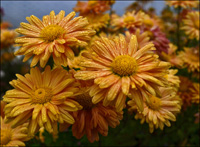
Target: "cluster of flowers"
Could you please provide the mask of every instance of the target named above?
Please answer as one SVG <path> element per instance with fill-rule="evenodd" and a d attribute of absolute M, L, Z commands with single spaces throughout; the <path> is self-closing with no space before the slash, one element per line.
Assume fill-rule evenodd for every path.
<path fill-rule="evenodd" d="M 16 46 L 20 47 L 15 53 L 15 55 L 25 55 L 23 62 L 25 62 L 32 57 L 30 73 L 24 75 L 16 74 L 17 79 L 10 82 L 14 89 L 7 91 L 3 97 L 3 101 L 1 101 L 1 131 L 3 131 L 3 137 L 1 137 L 1 144 L 10 146 L 14 145 L 25 146 L 24 141 L 31 139 L 37 132 L 46 130 L 56 138 L 59 131 L 63 131 L 72 125 L 72 132 L 75 137 L 80 140 L 85 134 L 90 142 L 99 141 L 99 134 L 107 136 L 109 127 L 115 128 L 123 118 L 123 109 L 128 109 L 129 113 L 134 113 L 136 119 L 141 119 L 141 123 L 145 122 L 149 124 L 149 129 L 151 133 L 158 128 L 163 129 L 165 125 L 169 127 L 171 121 L 176 121 L 176 115 L 181 111 L 181 105 L 185 105 L 185 103 L 199 103 L 199 83 L 192 83 L 188 78 L 176 76 L 179 68 L 187 67 L 188 71 L 192 73 L 195 78 L 199 78 L 199 50 L 198 45 L 195 47 L 184 47 L 184 51 L 176 52 L 178 47 L 173 44 L 167 39 L 166 35 L 170 28 L 167 28 L 160 17 L 156 16 L 153 10 L 141 10 L 134 9 L 134 5 L 140 5 L 140 2 L 134 3 L 123 16 L 119 16 L 112 11 L 109 15 L 106 11 L 111 9 L 114 1 L 105 1 L 100 0 L 96 1 L 78 2 L 74 10 L 81 16 L 75 17 L 76 13 L 72 12 L 65 16 L 65 11 L 61 10 L 57 16 L 53 10 L 49 15 L 43 16 L 42 20 L 33 15 L 26 18 L 28 23 L 20 23 L 21 27 L 15 30 L 23 36 L 15 38 Z M 184 30 L 188 40 L 193 39 L 199 40 L 199 12 L 188 8 L 196 6 L 193 1 L 188 2 L 182 1 L 173 2 L 167 1 L 168 4 L 185 10 L 183 22 L 181 29 Z M 54 64 L 52 68 L 48 65 L 50 62 L 51 57 Z M 168 69 L 172 66 L 177 69 Z"/>

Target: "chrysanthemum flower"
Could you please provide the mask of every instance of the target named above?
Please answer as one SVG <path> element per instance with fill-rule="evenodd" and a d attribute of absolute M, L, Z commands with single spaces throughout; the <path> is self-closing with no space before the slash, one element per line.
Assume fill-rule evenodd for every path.
<path fill-rule="evenodd" d="M 180 57 L 183 61 L 184 66 L 186 66 L 187 67 L 189 72 L 193 72 L 197 71 L 199 74 L 200 68 L 199 53 L 199 47 L 190 48 L 186 47 L 185 46 L 184 51 L 179 52 L 179 55 Z"/>
<path fill-rule="evenodd" d="M 24 124 L 19 126 L 15 128 L 11 128 L 11 124 L 9 123 L 5 123 L 4 120 L 5 120 L 4 117 L 4 113 L 3 111 L 4 107 L 6 104 L 5 102 L 1 101 L 1 124 L 0 128 L 1 136 L 0 146 L 6 146 L 10 147 L 13 146 L 11 147 L 18 146 L 25 146 L 24 141 L 26 141 L 30 138 L 27 137 L 27 127 L 28 123 L 24 123 Z"/>
<path fill-rule="evenodd" d="M 131 11 L 133 12 L 128 12 L 121 17 L 118 16 L 114 14 L 112 17 L 113 19 L 111 21 L 111 25 L 118 28 L 125 28 L 130 29 L 141 26 L 143 21 L 143 16 L 144 18 L 146 14 L 144 12 L 140 11 L 136 13 L 136 11 Z"/>
<path fill-rule="evenodd" d="M 166 0 L 166 4 L 170 6 L 174 6 L 176 8 L 180 6 L 181 7 L 185 9 L 188 8 L 194 8 L 198 7 L 199 2 L 195 0 Z"/>
<path fill-rule="evenodd" d="M 169 41 L 166 36 L 160 29 L 158 26 L 155 26 L 151 28 L 148 32 L 150 38 L 150 42 L 151 40 L 154 44 L 156 49 L 156 51 L 159 55 L 163 52 L 168 53 L 169 43 Z"/>
<path fill-rule="evenodd" d="M 192 103 L 196 103 L 199 104 L 200 97 L 199 94 L 200 96 L 199 89 L 199 83 L 193 83 L 193 87 L 191 88 L 190 89 L 190 90 L 192 94 Z"/>
<path fill-rule="evenodd" d="M 17 74 L 18 79 L 10 82 L 10 83 L 15 89 L 10 90 L 3 96 L 3 100 L 9 103 L 5 107 L 6 122 L 10 122 L 12 127 L 15 127 L 29 120 L 28 131 L 29 135 L 31 136 L 39 130 L 39 128 L 44 127 L 48 132 L 53 133 L 57 133 L 57 122 L 63 123 L 66 122 L 70 124 L 74 124 L 74 118 L 68 113 L 71 111 L 76 111 L 82 108 L 77 102 L 67 97 L 74 95 L 72 94 L 78 90 L 77 85 L 73 82 L 75 81 L 67 71 L 61 68 L 56 68 L 51 71 L 50 66 L 47 66 L 42 74 L 37 67 L 31 69 L 30 74 L 27 74 L 24 76 Z"/>
<path fill-rule="evenodd" d="M 93 96 L 89 95 L 91 88 L 92 87 L 85 85 L 81 84 L 80 89 L 79 87 L 79 92 L 77 92 L 75 97 L 72 98 L 79 103 L 83 108 L 83 109 L 72 113 L 75 120 L 75 122 L 72 126 L 72 130 L 73 136 L 74 136 L 78 139 L 82 138 L 85 134 L 91 143 L 99 140 L 99 133 L 104 136 L 107 136 L 108 132 L 108 128 L 109 126 L 113 128 L 120 124 L 119 120 L 121 120 L 123 116 L 123 112 L 116 112 L 115 108 L 110 106 L 106 107 L 101 104 L 103 103 L 94 104 L 92 103 L 92 99 L 100 94 L 101 95 L 103 94 L 100 92 Z M 60 129 L 61 127 L 61 131 L 65 129 L 69 125 L 65 124 L 61 124 Z"/>
<path fill-rule="evenodd" d="M 107 38 L 102 37 L 100 41 L 96 41 L 91 48 L 91 51 L 85 52 L 84 55 L 85 59 L 79 64 L 87 69 L 86 70 L 77 72 L 74 76 L 78 79 L 85 80 L 89 80 L 94 79 L 94 83 L 98 85 L 102 89 L 109 89 L 107 96 L 103 98 L 103 104 L 106 106 L 114 102 L 114 103 L 118 111 L 122 111 L 126 98 L 123 94 L 127 95 L 131 93 L 139 106 L 140 110 L 144 108 L 140 105 L 143 100 L 141 94 L 147 91 L 154 95 L 156 90 L 158 86 L 163 86 L 166 79 L 163 77 L 167 72 L 168 67 L 169 69 L 170 64 L 166 62 L 159 61 L 157 55 L 152 52 L 152 50 L 155 50 L 154 46 L 151 42 L 141 48 L 138 48 L 138 44 L 136 36 L 132 35 L 128 43 L 123 35 L 119 35 L 119 37 L 115 37 L 114 41 Z M 99 102 L 101 96 L 92 99 L 93 103 Z"/>
<path fill-rule="evenodd" d="M 36 65 L 40 60 L 40 67 L 44 67 L 52 53 L 53 56 L 54 64 L 67 66 L 68 59 L 73 59 L 74 54 L 70 46 L 81 45 L 82 46 L 86 46 L 88 41 L 90 40 L 90 36 L 95 34 L 95 31 L 88 28 L 88 22 L 86 18 L 82 18 L 82 16 L 77 17 L 72 20 L 72 18 L 76 15 L 75 12 L 72 12 L 65 17 L 65 12 L 61 11 L 57 16 L 54 11 L 51 11 L 49 15 L 44 16 L 42 21 L 33 15 L 26 18 L 29 23 L 20 23 L 21 27 L 15 30 L 25 36 L 19 37 L 15 40 L 20 46 L 22 46 L 19 50 L 15 52 L 15 55 L 25 55 L 24 62 L 28 60 L 33 55 L 33 59 L 31 63 L 31 67 Z"/>
<path fill-rule="evenodd" d="M 187 77 L 179 76 L 180 82 L 180 86 L 178 92 L 179 97 L 182 99 L 183 104 L 183 108 L 185 111 L 187 107 L 190 106 L 191 106 L 192 102 L 192 94 L 190 90 L 191 89 L 193 85 L 192 86 L 192 81 L 190 81 Z"/>
<path fill-rule="evenodd" d="M 9 47 L 14 44 L 14 41 L 17 36 L 17 33 L 13 30 L 2 29 L 1 32 L 1 39 L 0 43 L 1 45 L 1 49 L 4 49 Z"/>
<path fill-rule="evenodd" d="M 114 4 L 115 2 L 115 0 L 89 0 L 85 2 L 79 1 L 77 3 L 75 8 L 74 6 L 74 11 L 79 12 L 80 12 L 80 15 L 87 15 L 91 13 L 96 14 L 101 14 L 106 11 L 110 9 L 110 5 Z"/>
<path fill-rule="evenodd" d="M 191 39 L 195 39 L 199 40 L 199 28 L 200 30 L 199 25 L 200 21 L 199 20 L 199 14 L 200 12 L 198 11 L 194 11 L 187 13 L 186 18 L 187 19 L 183 19 L 183 26 L 180 28 L 185 31 L 185 32 L 189 37 Z"/>
<path fill-rule="evenodd" d="M 89 23 L 89 27 L 90 27 L 96 31 L 99 31 L 100 29 L 105 28 L 108 23 L 110 19 L 109 14 L 100 14 L 96 15 L 92 13 L 91 13 L 87 15 L 86 14 L 86 18 L 87 18 Z"/>
<path fill-rule="evenodd" d="M 165 60 L 166 61 L 170 62 L 172 66 L 174 66 L 179 67 L 179 68 L 183 66 L 183 61 L 180 57 L 180 56 L 176 54 L 177 46 L 171 43 L 169 44 L 168 53 L 162 52 L 161 54 L 161 58 Z"/>
<path fill-rule="evenodd" d="M 178 76 L 175 76 L 175 74 L 179 71 L 176 69 L 170 69 L 169 72 L 170 73 L 165 76 L 167 79 L 169 83 L 169 86 L 173 88 L 177 91 L 179 87 L 180 81 Z"/>
<path fill-rule="evenodd" d="M 143 123 L 146 121 L 149 125 L 149 129 L 151 133 L 154 131 L 154 128 L 160 128 L 162 131 L 165 125 L 169 127 L 171 126 L 170 121 L 176 121 L 176 119 L 175 115 L 180 112 L 181 106 L 180 107 L 180 102 L 175 99 L 176 95 L 176 93 L 173 89 L 160 87 L 161 96 L 159 97 L 154 96 L 150 95 L 149 102 L 145 102 L 144 105 L 144 111 L 141 113 L 142 112 L 138 111 L 135 117 L 137 119 L 141 119 L 141 123 Z M 130 107 L 129 111 L 131 111 L 135 110 L 136 106 L 135 101 L 133 100 L 128 101 L 128 103 Z"/>

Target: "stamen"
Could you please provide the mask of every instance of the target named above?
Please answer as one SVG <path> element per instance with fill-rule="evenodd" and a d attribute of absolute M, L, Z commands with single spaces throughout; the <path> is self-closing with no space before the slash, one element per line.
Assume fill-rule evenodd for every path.
<path fill-rule="evenodd" d="M 50 101 L 52 97 L 52 90 L 49 88 L 40 88 L 36 90 L 35 90 L 34 94 L 32 96 L 32 102 L 35 103 L 43 104 Z"/>
<path fill-rule="evenodd" d="M 92 108 L 94 105 L 92 102 L 92 97 L 88 94 L 90 93 L 86 92 L 84 93 L 77 96 L 76 97 L 75 101 L 76 100 L 82 107 L 83 105 L 83 109 L 87 110 Z"/>
<path fill-rule="evenodd" d="M 148 103 L 147 104 L 150 108 L 154 110 L 158 110 L 159 109 L 161 105 L 161 101 L 160 98 L 158 98 L 152 95 L 149 99 L 151 101 Z"/>

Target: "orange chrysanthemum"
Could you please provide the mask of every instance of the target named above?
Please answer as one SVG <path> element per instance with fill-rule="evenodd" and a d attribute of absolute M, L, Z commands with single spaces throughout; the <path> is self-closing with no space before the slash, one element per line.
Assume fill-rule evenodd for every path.
<path fill-rule="evenodd" d="M 76 15 L 75 12 L 72 12 L 65 17 L 65 12 L 61 11 L 57 16 L 54 11 L 51 11 L 49 15 L 44 16 L 42 21 L 33 15 L 26 18 L 30 24 L 26 23 L 21 23 L 21 28 L 16 29 L 16 31 L 26 36 L 18 37 L 15 41 L 21 46 L 22 46 L 19 50 L 15 52 L 15 55 L 25 55 L 24 62 L 28 60 L 32 56 L 34 56 L 31 65 L 31 67 L 36 65 L 40 60 L 40 67 L 44 67 L 52 53 L 53 56 L 54 64 L 67 66 L 68 59 L 73 59 L 74 54 L 70 46 L 80 45 L 82 46 L 86 46 L 88 41 L 90 40 L 90 36 L 95 34 L 95 31 L 88 28 L 88 22 L 86 18 L 82 18 L 82 16 L 77 17 L 72 20 L 72 18 Z"/>
<path fill-rule="evenodd" d="M 92 103 L 92 99 L 97 95 L 101 94 L 102 96 L 102 93 L 97 93 L 93 96 L 91 96 L 91 84 L 89 85 L 87 84 L 92 82 L 90 82 L 78 81 L 80 84 L 79 90 L 73 98 L 76 101 L 83 107 L 83 109 L 72 113 L 75 120 L 75 122 L 72 126 L 72 130 L 73 136 L 74 136 L 78 139 L 82 138 L 84 134 L 85 135 L 86 135 L 88 139 L 91 143 L 99 140 L 99 133 L 103 135 L 103 136 L 107 136 L 108 132 L 108 128 L 109 126 L 113 128 L 120 124 L 119 120 L 121 120 L 123 116 L 123 112 L 116 112 L 115 108 L 110 106 L 106 107 L 101 104 L 103 103 L 94 104 Z M 64 124 L 63 123 L 60 127 L 61 131 L 70 125 Z"/>
<path fill-rule="evenodd" d="M 1 32 L 1 38 L 0 42 L 1 46 L 1 49 L 4 49 L 9 47 L 14 44 L 14 41 L 17 36 L 17 33 L 13 30 L 2 29 Z"/>
<path fill-rule="evenodd" d="M 1 101 L 1 124 L 0 128 L 1 136 L 0 146 L 6 146 L 10 147 L 13 146 L 11 147 L 20 146 L 25 146 L 24 141 L 27 141 L 29 139 L 27 135 L 27 127 L 28 123 L 24 123 L 24 124 L 19 126 L 15 128 L 12 128 L 10 123 L 5 124 L 4 114 L 3 110 L 6 104 L 5 102 Z"/>
<path fill-rule="evenodd" d="M 176 8 L 180 6 L 181 7 L 185 9 L 188 8 L 194 8 L 198 7 L 199 2 L 195 0 L 166 0 L 167 5 L 172 6 L 174 6 Z"/>
<path fill-rule="evenodd" d="M 158 61 L 158 55 L 154 54 L 152 50 L 155 50 L 154 46 L 151 42 L 141 48 L 137 47 L 139 46 L 135 35 L 131 35 L 128 43 L 123 35 L 119 35 L 119 37 L 115 37 L 112 41 L 107 38 L 102 37 L 101 40 L 97 41 L 92 45 L 91 50 L 85 52 L 83 55 L 86 58 L 79 64 L 87 69 L 86 70 L 77 72 L 74 76 L 78 79 L 87 80 L 94 79 L 94 83 L 98 85 L 102 89 L 108 90 L 108 94 L 103 98 L 99 96 L 92 100 L 94 104 L 98 102 L 103 99 L 103 104 L 106 106 L 114 102 L 114 104 L 118 111 L 122 110 L 125 103 L 126 97 L 122 95 L 128 95 L 131 93 L 135 100 L 141 110 L 144 108 L 140 105 L 143 101 L 142 94 L 148 91 L 153 95 L 156 95 L 156 91 L 158 86 L 164 86 L 164 82 L 167 80 L 163 77 L 167 72 L 168 67 L 169 69 L 170 64 L 166 62 Z M 98 89 L 92 89 L 95 91 Z"/>
<path fill-rule="evenodd" d="M 187 77 L 179 76 L 180 82 L 180 86 L 178 92 L 179 97 L 182 99 L 183 104 L 183 108 L 185 111 L 187 107 L 190 106 L 191 106 L 192 102 L 192 94 L 190 90 L 192 87 L 192 83 Z"/>
<path fill-rule="evenodd" d="M 193 87 L 191 88 L 190 89 L 190 90 L 192 94 L 192 103 L 196 103 L 199 104 L 200 97 L 199 88 L 199 83 L 193 83 Z"/>
<path fill-rule="evenodd" d="M 126 28 L 130 29 L 141 26 L 143 21 L 143 17 L 144 18 L 146 14 L 144 12 L 140 11 L 136 13 L 135 11 L 131 11 L 133 12 L 128 12 L 121 17 L 120 17 L 115 14 L 113 14 L 111 22 L 111 25 L 115 26 L 113 27 L 122 28 Z"/>
<path fill-rule="evenodd" d="M 168 53 L 162 52 L 161 54 L 161 58 L 162 58 L 167 61 L 171 63 L 172 66 L 176 66 L 180 68 L 181 67 L 183 66 L 183 61 L 180 57 L 180 56 L 176 54 L 177 46 L 171 43 L 169 44 Z"/>
<path fill-rule="evenodd" d="M 80 15 L 87 15 L 91 13 L 96 14 L 101 14 L 106 11 L 110 9 L 110 5 L 114 4 L 115 2 L 115 0 L 105 0 L 107 1 L 103 0 L 87 0 L 89 1 L 85 2 L 78 1 L 76 7 L 74 7 L 74 11 L 79 12 L 80 12 Z"/>
<path fill-rule="evenodd" d="M 9 103 L 5 107 L 6 122 L 10 122 L 12 127 L 15 127 L 29 120 L 28 131 L 30 136 L 34 135 L 40 128 L 44 127 L 48 132 L 53 133 L 57 133 L 57 122 L 63 123 L 66 122 L 70 124 L 74 124 L 74 119 L 68 112 L 72 111 L 76 111 L 82 108 L 77 102 L 67 97 L 74 95 L 72 94 L 78 90 L 76 87 L 78 85 L 73 82 L 75 81 L 67 71 L 61 68 L 56 68 L 51 71 L 50 66 L 47 66 L 44 72 L 40 73 L 39 69 L 37 67 L 31 69 L 30 73 L 23 76 L 17 74 L 18 79 L 10 82 L 10 83 L 15 89 L 10 90 L 3 96 L 3 100 Z"/>
<path fill-rule="evenodd" d="M 183 65 L 187 67 L 189 72 L 198 72 L 199 74 L 200 68 L 199 53 L 199 47 L 191 48 L 185 47 L 183 52 L 182 50 L 179 54 L 180 57 L 183 61 Z"/>
<path fill-rule="evenodd" d="M 199 20 L 199 14 L 200 12 L 198 11 L 194 11 L 187 13 L 186 18 L 187 19 L 183 19 L 183 26 L 180 28 L 185 31 L 185 32 L 189 37 L 191 39 L 195 39 L 199 40 L 199 28 L 200 30 L 199 25 L 200 21 Z"/>
<path fill-rule="evenodd" d="M 128 101 L 128 105 L 130 106 L 129 111 L 135 111 L 135 109 L 137 110 L 137 114 L 135 116 L 136 119 L 141 119 L 141 123 L 143 123 L 146 121 L 149 125 L 149 129 L 151 133 L 154 131 L 154 128 L 160 128 L 162 131 L 165 125 L 169 127 L 171 126 L 170 121 L 168 120 L 175 121 L 176 121 L 176 119 L 175 115 L 179 112 L 181 108 L 180 103 L 177 99 L 176 101 L 176 93 L 173 89 L 169 88 L 162 88 L 162 87 L 158 89 L 160 89 L 161 95 L 160 97 L 156 97 L 151 95 L 149 99 L 149 102 L 145 102 L 144 105 L 144 111 L 142 112 L 140 112 L 137 108 L 135 101 L 133 100 Z"/>

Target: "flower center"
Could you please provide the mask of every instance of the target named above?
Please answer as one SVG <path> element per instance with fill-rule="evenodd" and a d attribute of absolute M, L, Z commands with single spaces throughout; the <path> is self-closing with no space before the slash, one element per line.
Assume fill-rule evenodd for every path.
<path fill-rule="evenodd" d="M 36 90 L 35 90 L 34 94 L 32 96 L 32 102 L 35 103 L 43 104 L 50 101 L 52 97 L 52 90 L 49 88 L 40 88 Z"/>
<path fill-rule="evenodd" d="M 117 57 L 113 60 L 113 61 L 111 65 L 112 69 L 114 73 L 120 76 L 129 76 L 135 73 L 136 73 L 137 69 L 137 64 L 135 59 L 134 58 L 127 55 L 122 55 Z"/>
<path fill-rule="evenodd" d="M 60 26 L 56 25 L 50 25 L 46 27 L 41 31 L 40 36 L 42 38 L 46 41 L 48 42 L 52 42 L 57 39 L 64 33 L 64 29 Z"/>
<path fill-rule="evenodd" d="M 92 97 L 88 94 L 90 93 L 86 92 L 84 93 L 77 96 L 76 97 L 75 101 L 76 100 L 82 107 L 83 105 L 83 109 L 87 110 L 92 108 L 94 105 L 92 102 Z"/>
<path fill-rule="evenodd" d="M 198 29 L 199 29 L 199 20 L 196 20 L 194 23 L 195 28 Z"/>
<path fill-rule="evenodd" d="M 158 98 L 152 95 L 149 99 L 150 99 L 150 101 L 147 105 L 152 109 L 154 110 L 158 110 L 159 109 L 161 105 L 161 101 L 160 98 Z"/>
<path fill-rule="evenodd" d="M 5 129 L 7 130 L 3 129 L 5 130 L 1 130 L 1 145 L 5 145 L 9 143 L 11 141 L 12 133 L 10 129 Z"/>
<path fill-rule="evenodd" d="M 152 27 L 153 25 L 153 21 L 150 19 L 145 19 L 144 21 L 144 25 L 145 23 L 148 27 Z"/>
<path fill-rule="evenodd" d="M 124 18 L 124 22 L 130 24 L 135 22 L 135 18 L 132 16 L 128 16 Z"/>

